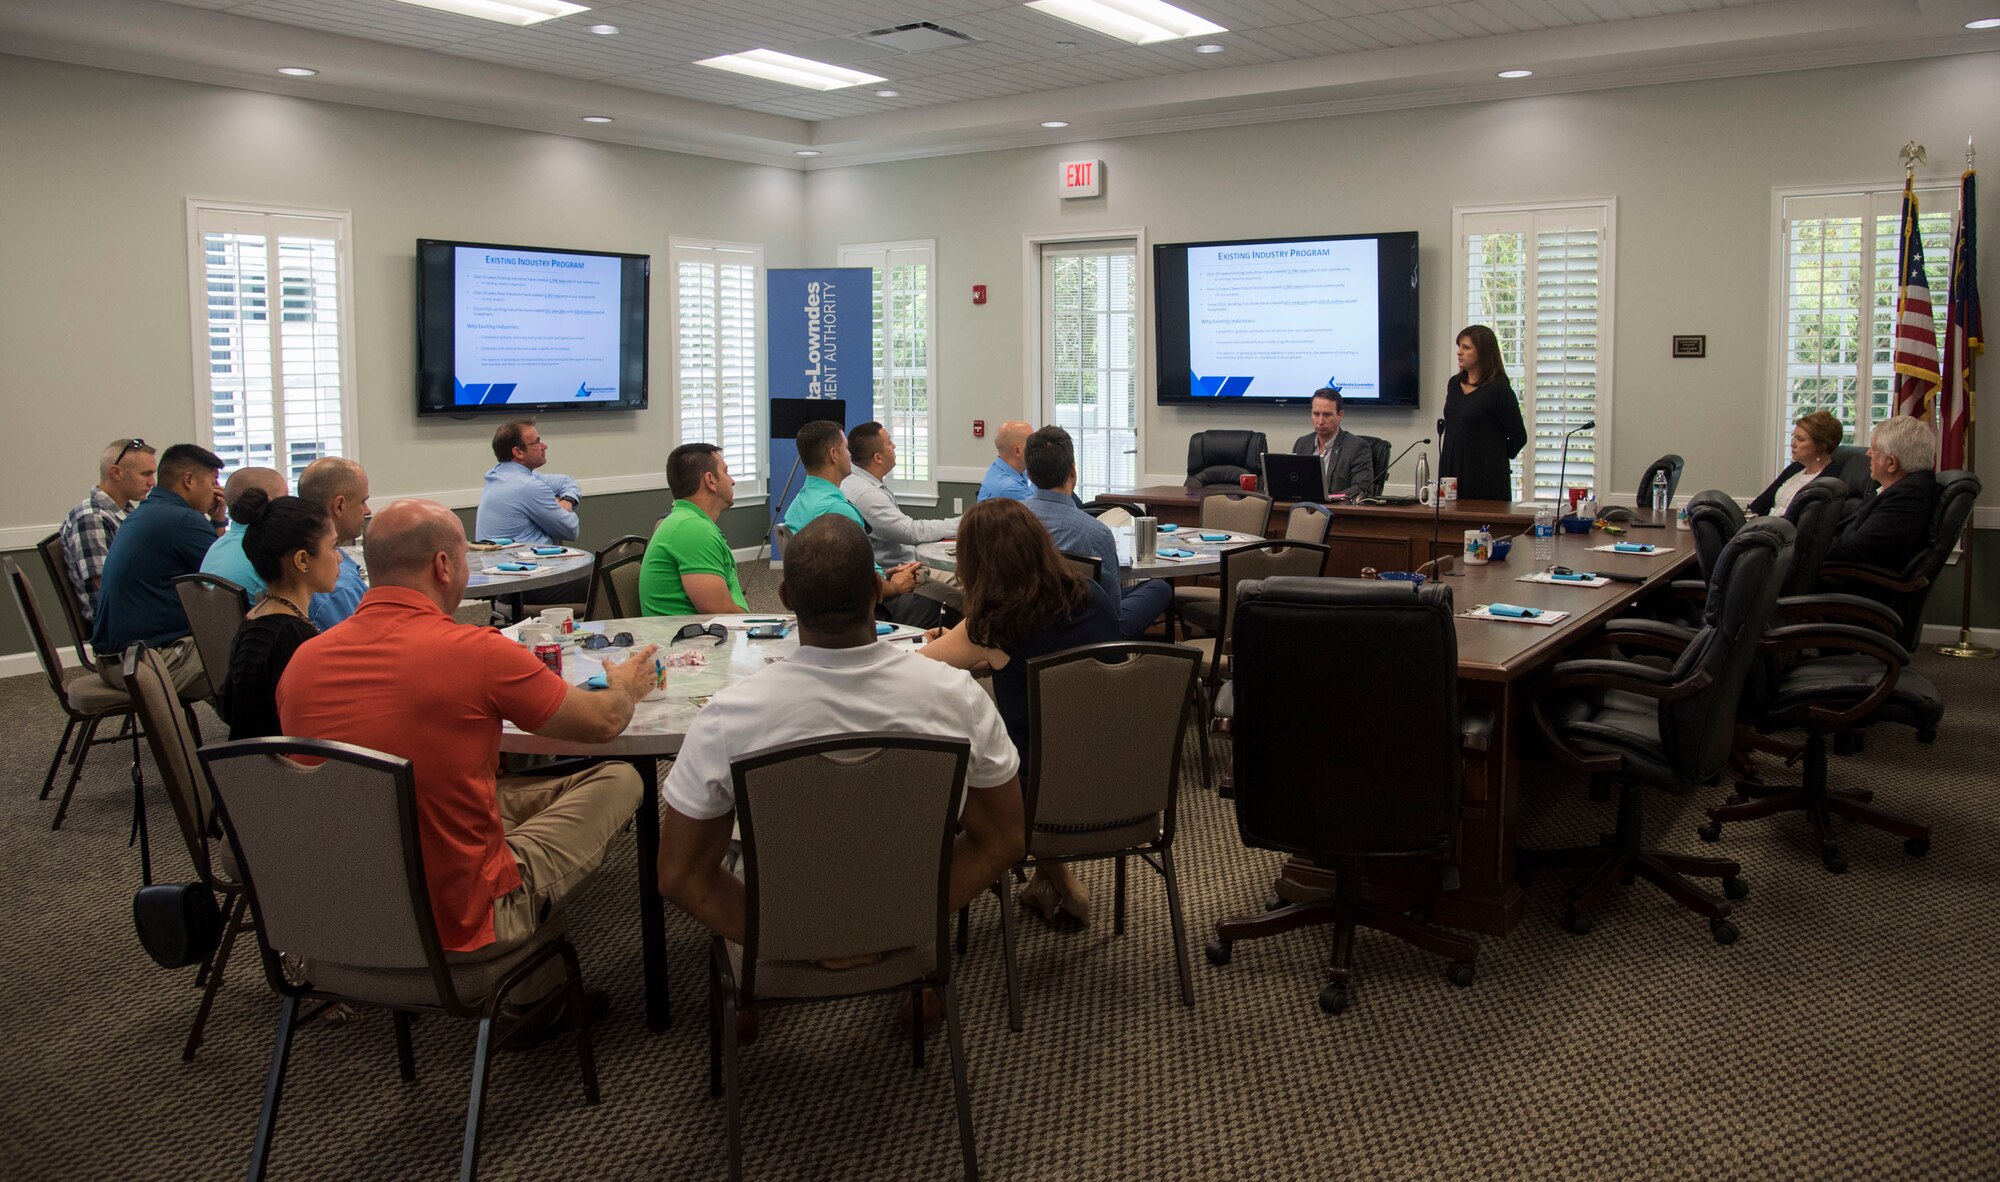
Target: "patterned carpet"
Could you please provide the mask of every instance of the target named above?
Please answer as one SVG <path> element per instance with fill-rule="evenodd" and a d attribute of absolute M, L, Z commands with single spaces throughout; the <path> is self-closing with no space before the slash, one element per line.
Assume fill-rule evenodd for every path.
<path fill-rule="evenodd" d="M 2000 809 L 1990 755 L 2000 748 L 2000 665 L 1917 658 L 1950 704 L 1940 741 L 1926 748 L 1894 728 L 1871 735 L 1865 755 L 1835 761 L 1835 777 L 1935 826 L 1934 851 L 1920 860 L 1871 830 L 1848 835 L 1849 874 L 1827 876 L 1797 819 L 1733 826 L 1721 849 L 1744 862 L 1753 893 L 1738 909 L 1742 941 L 1718 948 L 1702 924 L 1643 887 L 1615 896 L 1585 939 L 1558 928 L 1562 875 L 1532 884 L 1528 919 L 1507 940 L 1482 942 L 1474 988 L 1451 988 L 1438 963 L 1374 932 L 1360 936 L 1352 1007 L 1336 1019 L 1317 1010 L 1324 931 L 1237 946 L 1234 964 L 1212 969 L 1197 948 L 1216 919 L 1260 904 L 1275 857 L 1240 848 L 1228 804 L 1186 779 L 1179 857 L 1195 949 L 1197 1010 L 1176 1001 L 1163 893 L 1153 875 L 1136 866 L 1128 934 L 1024 926 L 1025 1033 L 1006 1030 L 995 905 L 982 902 L 960 976 L 981 1161 L 988 1178 L 2000 1178 L 2000 1008 L 1994 1004 L 1996 906 L 2000 906 Z M 94 753 L 65 829 L 48 832 L 53 806 L 34 797 L 61 721 L 39 677 L 0 682 L 9 745 L 0 754 L 0 859 L 17 905 L 1 916 L 0 1011 L 10 1018 L 0 1175 L 12 1179 L 217 1178 L 240 1174 L 248 1157 L 277 1008 L 243 944 L 194 1064 L 178 1053 L 197 998 L 192 971 L 160 971 L 140 953 L 129 919 L 138 855 L 124 845 L 130 796 L 117 750 Z M 570 923 L 590 982 L 612 991 L 615 1011 L 597 1033 L 604 1103 L 583 1104 L 570 1041 L 503 1057 L 494 1073 L 483 1167 L 491 1178 L 685 1179 L 724 1175 L 722 1108 L 706 1096 L 703 937 L 678 913 L 668 919 L 676 1024 L 658 1036 L 643 1029 L 632 845 L 623 842 Z M 958 1174 L 948 1061 L 940 1038 L 924 1071 L 911 1070 L 890 1002 L 873 999 L 771 1014 L 745 1060 L 746 1172 L 760 1178 L 919 1179 Z M 417 1026 L 418 1082 L 398 1081 L 390 1022 L 379 1012 L 347 1027 L 309 1027 L 296 1044 L 272 1170 L 277 1178 L 447 1178 L 456 1168 L 474 1033 L 471 1025 L 432 1019 Z M 1537 764 L 1523 799 L 1526 844 L 1569 843 L 1609 822 L 1567 772 Z M 1686 799 L 1651 798 L 1661 845 L 1690 851 L 1703 790 Z M 188 873 L 155 787 L 157 857 L 168 879 Z M 753 604 L 774 602 L 770 574 L 745 563 Z M 1109 910 L 1109 868 L 1084 872 Z"/>

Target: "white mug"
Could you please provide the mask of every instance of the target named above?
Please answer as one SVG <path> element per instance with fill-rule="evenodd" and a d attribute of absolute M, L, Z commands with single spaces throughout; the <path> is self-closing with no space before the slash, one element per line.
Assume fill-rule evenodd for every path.
<path fill-rule="evenodd" d="M 1464 530 L 1463 561 L 1469 565 L 1483 565 L 1488 563 L 1490 558 L 1489 548 L 1490 538 L 1485 532 L 1479 529 Z"/>
<path fill-rule="evenodd" d="M 531 647 L 539 643 L 553 642 L 556 634 L 546 625 L 538 623 L 528 623 L 522 625 L 518 631 L 518 639 L 521 644 Z"/>
<path fill-rule="evenodd" d="M 540 623 L 550 629 L 556 636 L 563 636 L 574 632 L 574 609 L 567 607 L 552 607 L 543 610 L 539 616 Z"/>

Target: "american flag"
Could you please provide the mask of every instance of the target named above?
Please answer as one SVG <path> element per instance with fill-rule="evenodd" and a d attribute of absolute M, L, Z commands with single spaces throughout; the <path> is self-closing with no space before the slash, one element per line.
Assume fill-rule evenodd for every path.
<path fill-rule="evenodd" d="M 1896 375 L 1896 414 L 1922 418 L 1928 414 L 1930 396 L 1941 384 L 1937 335 L 1926 274 L 1913 178 L 1908 178 L 1905 187 L 1899 250 L 1899 272 L 1903 279 L 1898 292 L 1892 365 Z"/>
<path fill-rule="evenodd" d="M 1939 397 L 1940 445 L 1939 470 L 1963 469 L 1970 465 L 1968 437 L 1974 416 L 1974 360 L 1985 350 L 1976 278 L 1975 171 L 1968 169 L 1962 176 L 1960 224 L 1953 251 L 1943 369 L 1944 382 Z"/>

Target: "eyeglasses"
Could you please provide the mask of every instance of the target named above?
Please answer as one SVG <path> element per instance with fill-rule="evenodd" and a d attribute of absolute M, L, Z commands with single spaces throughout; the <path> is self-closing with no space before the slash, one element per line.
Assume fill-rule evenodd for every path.
<path fill-rule="evenodd" d="M 712 623 L 704 625 L 690 623 L 681 627 L 673 637 L 673 642 L 700 638 L 704 636 L 715 636 L 715 648 L 728 642 L 728 631 L 721 623 Z"/>
<path fill-rule="evenodd" d="M 113 464 L 118 464 L 128 454 L 136 449 L 143 449 L 147 446 L 143 438 L 134 437 L 125 444 L 114 459 Z"/>
<path fill-rule="evenodd" d="M 630 632 L 621 632 L 611 637 L 607 637 L 601 633 L 585 633 L 583 637 L 578 643 L 582 649 L 593 651 L 614 647 L 629 648 L 634 644 L 634 638 Z"/>

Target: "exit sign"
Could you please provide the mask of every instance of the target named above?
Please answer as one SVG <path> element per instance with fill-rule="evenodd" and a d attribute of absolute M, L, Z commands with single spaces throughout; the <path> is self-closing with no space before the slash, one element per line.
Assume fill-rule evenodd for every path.
<path fill-rule="evenodd" d="M 1081 160 L 1060 163 L 1060 194 L 1062 198 L 1097 197 L 1101 192 L 1103 162 L 1099 160 Z"/>

